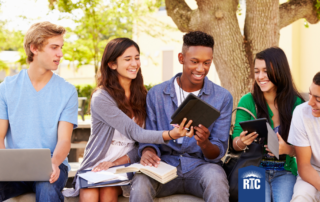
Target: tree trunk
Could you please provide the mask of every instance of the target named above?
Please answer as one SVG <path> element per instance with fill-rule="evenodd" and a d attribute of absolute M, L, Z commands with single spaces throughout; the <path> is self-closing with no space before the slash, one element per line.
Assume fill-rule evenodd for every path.
<path fill-rule="evenodd" d="M 213 36 L 215 43 L 214 47 L 213 60 L 222 86 L 228 90 L 233 96 L 234 107 L 236 107 L 241 97 L 245 94 L 249 92 L 253 83 L 253 62 L 255 54 L 269 47 L 278 46 L 279 42 L 279 30 L 290 23 L 302 17 L 309 18 L 312 24 L 318 22 L 313 16 L 317 14 L 313 6 L 316 0 L 292 0 L 279 6 L 279 1 L 273 0 L 246 0 L 246 17 L 244 31 L 244 35 L 242 35 L 240 29 L 237 18 L 236 13 L 239 0 L 197 0 L 198 9 L 191 10 L 184 0 L 165 0 L 167 13 L 173 20 L 181 32 L 198 31 L 203 31 Z M 292 7 L 293 2 L 300 5 L 296 7 Z M 284 13 L 281 16 L 279 10 Z M 299 12 L 299 16 L 293 15 Z"/>

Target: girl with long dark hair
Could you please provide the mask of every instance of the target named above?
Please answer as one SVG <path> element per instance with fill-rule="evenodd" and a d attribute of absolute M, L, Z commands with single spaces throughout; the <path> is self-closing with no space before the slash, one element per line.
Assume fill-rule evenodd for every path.
<path fill-rule="evenodd" d="M 287 142 L 293 111 L 297 105 L 301 104 L 304 100 L 297 90 L 293 82 L 288 62 L 285 54 L 282 49 L 276 47 L 272 47 L 256 54 L 254 65 L 254 76 L 255 80 L 252 93 L 248 93 L 241 98 L 237 107 L 243 107 L 249 110 L 258 118 L 266 118 L 278 137 L 279 141 L 279 148 L 280 160 L 276 159 L 266 146 L 266 151 L 261 162 L 260 166 L 266 170 L 266 202 L 290 202 L 293 192 L 293 188 L 296 181 L 297 171 L 297 166 L 295 158 L 295 152 L 293 146 Z M 233 147 L 239 151 L 243 150 L 255 140 L 259 136 L 254 132 L 249 134 L 240 127 L 239 122 L 245 121 L 254 119 L 246 112 L 239 109 L 236 114 L 236 119 L 233 137 Z"/>
<path fill-rule="evenodd" d="M 139 161 L 137 142 L 148 143 L 165 144 L 165 141 L 178 138 L 187 135 L 191 137 L 193 134 L 193 127 L 188 134 L 184 127 L 190 127 L 192 120 L 185 125 L 186 119 L 181 123 L 179 128 L 175 128 L 170 131 L 152 131 L 143 129 L 146 113 L 146 97 L 147 91 L 143 84 L 143 79 L 140 67 L 140 51 L 138 45 L 130 39 L 126 38 L 117 38 L 110 41 L 106 46 L 101 63 L 101 67 L 98 74 L 98 78 L 97 87 L 92 95 L 91 102 L 91 111 L 92 121 L 91 134 L 85 150 L 84 157 L 79 170 L 91 170 L 97 172 L 115 166 Z M 93 201 L 117 201 L 118 196 L 123 193 L 124 195 L 128 196 L 127 190 L 128 186 L 99 187 L 99 188 L 80 189 L 79 184 L 79 177 L 75 176 L 74 184 L 75 190 L 63 193 L 67 196 L 74 196 L 78 195 L 80 190 L 80 201 L 84 202 Z"/>

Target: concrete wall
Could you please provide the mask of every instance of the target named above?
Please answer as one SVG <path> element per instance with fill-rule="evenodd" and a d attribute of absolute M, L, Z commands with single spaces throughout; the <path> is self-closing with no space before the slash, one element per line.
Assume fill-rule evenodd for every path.
<path fill-rule="evenodd" d="M 309 25 L 309 29 L 304 26 L 304 20 L 299 20 L 288 26 L 282 29 L 280 33 L 280 42 L 279 46 L 284 50 L 287 56 L 291 70 L 292 75 L 295 83 L 299 91 L 304 92 L 308 92 L 313 77 L 316 73 L 320 71 L 319 59 L 320 57 L 320 24 L 313 25 Z"/>

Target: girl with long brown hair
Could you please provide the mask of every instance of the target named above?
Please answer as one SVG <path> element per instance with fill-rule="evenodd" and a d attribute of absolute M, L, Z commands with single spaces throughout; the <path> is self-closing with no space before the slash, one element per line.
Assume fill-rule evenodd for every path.
<path fill-rule="evenodd" d="M 86 170 L 91 169 L 96 172 L 115 166 L 139 161 L 137 142 L 148 143 L 165 144 L 165 141 L 178 138 L 182 136 L 193 136 L 193 127 L 188 134 L 184 127 L 190 127 L 192 120 L 185 124 L 186 119 L 181 123 L 179 128 L 175 128 L 170 131 L 152 131 L 143 129 L 146 113 L 146 97 L 147 91 L 143 84 L 143 79 L 140 67 L 140 51 L 138 45 L 130 39 L 126 38 L 117 38 L 110 41 L 107 45 L 104 52 L 98 76 L 97 87 L 92 95 L 91 102 L 91 109 L 92 123 L 91 134 L 85 150 L 84 159 L 79 170 Z M 78 195 L 80 190 L 80 201 L 86 202 L 91 201 L 117 201 L 118 196 L 123 194 L 128 197 L 127 186 L 100 187 L 98 188 L 80 189 L 78 178 L 76 175 L 74 182 L 75 189 L 73 193 L 64 195 L 70 196 L 74 196 Z"/>
<path fill-rule="evenodd" d="M 301 104 L 304 100 L 295 87 L 291 74 L 289 65 L 285 54 L 283 50 L 277 47 L 273 47 L 257 53 L 254 63 L 254 72 L 255 80 L 252 92 L 245 95 L 239 101 L 238 107 L 243 107 L 249 110 L 258 118 L 266 118 L 278 137 L 279 141 L 279 150 L 280 158 L 277 160 L 266 146 L 266 151 L 262 159 L 260 166 L 266 170 L 266 184 L 265 202 L 290 202 L 293 192 L 293 188 L 296 181 L 297 171 L 297 164 L 295 158 L 295 152 L 293 146 L 287 142 L 293 111 L 297 105 Z M 236 114 L 236 119 L 233 137 L 233 147 L 239 151 L 244 150 L 259 136 L 254 132 L 249 134 L 241 129 L 239 122 L 245 121 L 253 119 L 250 114 L 239 109 Z"/>

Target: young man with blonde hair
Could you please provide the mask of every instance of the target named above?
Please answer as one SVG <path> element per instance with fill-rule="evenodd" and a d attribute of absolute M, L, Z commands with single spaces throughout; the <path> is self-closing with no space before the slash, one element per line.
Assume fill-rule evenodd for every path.
<path fill-rule="evenodd" d="M 43 201 L 50 202 L 65 201 L 61 191 L 65 185 L 68 177 L 68 161 L 67 156 L 70 151 L 72 130 L 77 126 L 77 114 L 78 106 L 76 88 L 52 72 L 57 69 L 62 56 L 63 36 L 66 30 L 62 27 L 48 22 L 40 22 L 32 25 L 25 35 L 24 46 L 27 56 L 27 61 L 30 65 L 27 70 L 21 70 L 19 74 L 6 78 L 0 85 L 0 149 L 10 148 L 10 149 L 33 148 L 49 148 L 51 151 L 52 173 L 49 182 L 0 182 L 0 202 L 19 195 L 30 192 L 36 192 L 36 201 Z"/>

